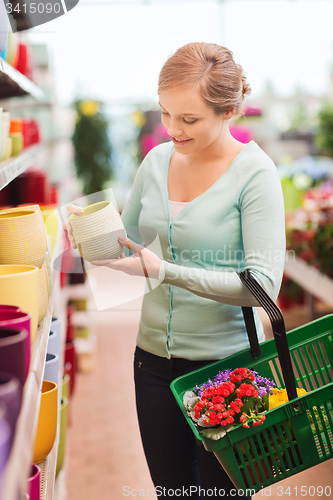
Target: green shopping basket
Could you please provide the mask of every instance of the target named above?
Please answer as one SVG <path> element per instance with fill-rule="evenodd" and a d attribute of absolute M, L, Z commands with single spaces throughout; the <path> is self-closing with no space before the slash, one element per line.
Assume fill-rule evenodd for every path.
<path fill-rule="evenodd" d="M 207 450 L 214 453 L 234 484 L 239 489 L 257 491 L 327 460 L 333 457 L 333 314 L 323 317 L 286 333 L 281 311 L 249 273 L 243 272 L 238 275 L 268 314 L 272 324 L 274 338 L 258 345 L 251 308 L 242 308 L 250 341 L 251 348 L 175 379 L 170 387 L 195 436 Z M 258 427 L 244 428 L 240 425 L 236 426 L 223 437 L 216 441 L 205 438 L 200 434 L 198 428 L 188 416 L 183 404 L 184 393 L 206 382 L 220 371 L 229 368 L 233 369 L 244 367 L 256 370 L 260 375 L 274 380 L 277 387 L 286 387 L 290 402 L 266 412 L 266 421 Z M 306 390 L 307 394 L 297 398 L 296 385 Z"/>

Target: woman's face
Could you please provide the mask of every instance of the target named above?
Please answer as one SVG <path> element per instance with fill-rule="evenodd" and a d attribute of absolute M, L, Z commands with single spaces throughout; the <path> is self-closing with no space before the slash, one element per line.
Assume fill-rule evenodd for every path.
<path fill-rule="evenodd" d="M 162 122 L 171 138 L 175 146 L 175 150 L 183 155 L 201 152 L 210 146 L 221 140 L 222 132 L 226 122 L 222 115 L 216 115 L 212 108 L 207 105 L 197 87 L 184 88 L 180 87 L 159 93 L 159 103 L 162 109 Z"/>

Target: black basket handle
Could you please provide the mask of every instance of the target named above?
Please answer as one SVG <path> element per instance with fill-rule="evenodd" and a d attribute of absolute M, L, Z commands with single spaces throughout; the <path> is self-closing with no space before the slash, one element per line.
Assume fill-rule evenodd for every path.
<path fill-rule="evenodd" d="M 285 384 L 289 400 L 297 398 L 296 384 L 291 361 L 283 316 L 281 311 L 248 270 L 238 273 L 239 277 L 266 312 L 271 322 L 275 342 Z M 260 353 L 260 348 L 254 321 L 253 312 L 252 307 L 242 307 L 245 322 L 251 347 L 251 352 L 254 357 L 259 357 Z"/>

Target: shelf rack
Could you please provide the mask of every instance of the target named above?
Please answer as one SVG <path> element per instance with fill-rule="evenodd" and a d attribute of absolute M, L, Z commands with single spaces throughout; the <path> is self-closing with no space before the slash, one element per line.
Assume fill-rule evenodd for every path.
<path fill-rule="evenodd" d="M 333 280 L 321 273 L 315 268 L 309 265 L 303 260 L 296 256 L 291 259 L 287 259 L 285 263 L 284 273 L 299 285 L 307 292 L 311 295 L 323 301 L 333 307 Z"/>
<path fill-rule="evenodd" d="M 50 298 L 48 309 L 45 319 L 38 327 L 35 339 L 32 345 L 30 370 L 23 389 L 23 396 L 20 414 L 17 422 L 13 445 L 6 469 L 3 493 L 3 497 L 7 500 L 23 500 L 26 489 L 26 478 L 28 477 L 31 464 L 34 439 L 38 421 L 41 392 L 41 386 L 43 378 L 47 344 L 51 320 L 51 312 L 56 290 L 54 286 L 53 292 Z"/>
<path fill-rule="evenodd" d="M 29 475 L 32 458 L 34 440 L 37 428 L 41 395 L 41 390 L 51 321 L 56 299 L 60 293 L 60 273 L 53 269 L 53 263 L 56 257 L 60 255 L 62 250 L 62 226 L 59 219 L 57 241 L 51 264 L 52 271 L 52 292 L 50 297 L 46 316 L 43 321 L 38 327 L 34 341 L 31 347 L 31 356 L 29 373 L 23 388 L 23 394 L 20 413 L 16 426 L 13 444 L 9 458 L 6 466 L 2 498 L 9 500 L 25 500 L 26 482 Z M 53 496 L 58 444 L 58 428 L 57 436 L 53 448 L 44 462 L 38 464 L 41 469 L 41 500 L 51 500 Z M 57 388 L 61 390 L 60 383 Z M 63 375 L 59 373 L 59 379 Z"/>
<path fill-rule="evenodd" d="M 6 161 L 0 163 L 0 190 L 6 186 L 14 179 L 32 165 L 34 158 L 41 152 L 42 148 L 42 144 L 37 144 L 24 149 L 20 155 L 11 158 Z"/>
<path fill-rule="evenodd" d="M 44 93 L 43 90 L 25 76 L 10 65 L 4 59 L 0 58 L 0 98 L 7 98 L 11 97 L 28 95 L 29 94 L 36 99 L 41 101 L 44 97 Z"/>

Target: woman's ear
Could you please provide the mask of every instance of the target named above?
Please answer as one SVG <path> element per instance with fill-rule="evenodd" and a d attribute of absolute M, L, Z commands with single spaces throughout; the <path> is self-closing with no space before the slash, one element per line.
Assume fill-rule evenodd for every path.
<path fill-rule="evenodd" d="M 231 108 L 226 111 L 225 111 L 224 115 L 224 119 L 227 120 L 231 120 L 235 114 L 235 108 Z"/>

